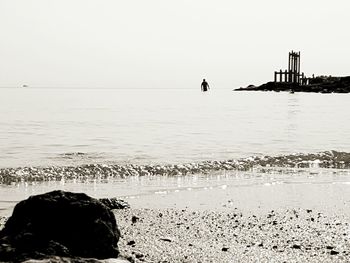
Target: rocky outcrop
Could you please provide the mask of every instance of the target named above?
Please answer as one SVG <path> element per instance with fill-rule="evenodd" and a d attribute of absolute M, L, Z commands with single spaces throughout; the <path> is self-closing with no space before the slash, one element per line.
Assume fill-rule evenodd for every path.
<path fill-rule="evenodd" d="M 304 92 L 327 93 L 350 93 L 350 76 L 346 77 L 330 77 L 318 76 L 320 77 L 310 78 L 310 85 L 301 85 L 293 83 L 277 82 L 268 82 L 260 86 L 249 85 L 248 87 L 235 89 L 235 91 L 274 91 L 278 92 L 282 91 L 295 92 Z"/>
<path fill-rule="evenodd" d="M 61 257 L 78 258 L 94 258 L 99 259 L 116 258 L 119 253 L 117 245 L 120 235 L 116 222 L 115 217 L 111 210 L 101 202 L 82 193 L 75 193 L 60 191 L 54 191 L 42 195 L 32 196 L 16 205 L 12 215 L 6 223 L 4 228 L 0 233 L 0 262 L 20 262 L 29 259 L 42 259 L 55 256 Z"/>
<path fill-rule="evenodd" d="M 130 263 L 130 261 L 126 259 L 122 258 L 117 258 L 105 259 L 101 260 L 90 258 L 76 258 L 58 257 L 52 257 L 48 258 L 39 260 L 35 260 L 31 259 L 32 260 L 27 260 L 21 263 Z"/>

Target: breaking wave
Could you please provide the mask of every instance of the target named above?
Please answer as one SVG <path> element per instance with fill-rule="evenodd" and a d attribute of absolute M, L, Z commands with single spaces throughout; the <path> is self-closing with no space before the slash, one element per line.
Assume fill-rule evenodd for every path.
<path fill-rule="evenodd" d="M 129 176 L 150 176 L 154 175 L 177 176 L 192 174 L 205 174 L 217 171 L 239 170 L 241 171 L 264 167 L 304 168 L 321 168 L 350 169 L 350 153 L 346 152 L 329 151 L 311 154 L 296 153 L 288 155 L 272 156 L 255 156 L 239 159 L 233 159 L 220 161 L 214 160 L 195 163 L 177 164 L 167 164 L 163 165 L 157 164 L 146 165 L 132 164 L 118 165 L 120 164 L 87 164 L 75 166 L 26 167 L 10 168 L 0 168 L 0 184 L 9 184 L 21 182 L 29 182 L 71 180 L 78 179 L 82 180 L 91 179 L 98 179 L 121 178 Z"/>

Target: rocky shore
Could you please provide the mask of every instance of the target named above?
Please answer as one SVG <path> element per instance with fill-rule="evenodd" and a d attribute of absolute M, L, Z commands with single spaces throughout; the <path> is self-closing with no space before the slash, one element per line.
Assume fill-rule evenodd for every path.
<path fill-rule="evenodd" d="M 239 170 L 243 171 L 258 167 L 275 167 L 304 168 L 316 166 L 323 168 L 350 169 L 350 153 L 346 152 L 330 151 L 320 153 L 310 154 L 297 153 L 288 155 L 272 156 L 255 156 L 239 159 L 205 161 L 197 163 L 175 164 L 166 164 L 162 165 L 158 164 L 143 165 L 129 164 L 124 165 L 112 164 L 91 164 L 76 166 L 27 167 L 7 168 L 0 168 L 0 184 L 7 184 L 23 182 L 57 181 L 66 180 L 87 180 L 96 179 L 121 178 L 129 176 L 145 176 L 150 175 L 173 176 L 177 176 L 193 174 L 206 174 L 217 171 Z"/>
<path fill-rule="evenodd" d="M 274 91 L 278 92 L 282 91 L 293 92 L 303 92 L 326 93 L 350 93 L 350 76 L 344 77 L 328 77 L 321 76 L 310 79 L 310 85 L 300 85 L 295 83 L 277 82 L 268 82 L 259 86 L 249 85 L 248 87 L 235 89 L 235 91 Z"/>

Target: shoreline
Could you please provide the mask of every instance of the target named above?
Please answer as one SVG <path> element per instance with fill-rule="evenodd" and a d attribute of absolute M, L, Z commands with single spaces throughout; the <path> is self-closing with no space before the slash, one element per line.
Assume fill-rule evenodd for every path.
<path fill-rule="evenodd" d="M 0 184 L 7 185 L 22 182 L 36 182 L 49 181 L 98 179 L 106 179 L 115 177 L 140 176 L 154 175 L 169 176 L 177 176 L 193 174 L 206 174 L 217 171 L 246 171 L 255 167 L 277 167 L 300 168 L 318 167 L 323 168 L 350 169 L 350 152 L 326 151 L 317 153 L 297 153 L 284 155 L 270 156 L 253 156 L 239 159 L 215 160 L 204 161 L 195 163 L 173 164 L 149 164 L 145 165 L 133 164 L 127 164 L 123 165 L 115 164 L 89 164 L 74 166 L 27 167 L 7 168 L 0 168 Z"/>

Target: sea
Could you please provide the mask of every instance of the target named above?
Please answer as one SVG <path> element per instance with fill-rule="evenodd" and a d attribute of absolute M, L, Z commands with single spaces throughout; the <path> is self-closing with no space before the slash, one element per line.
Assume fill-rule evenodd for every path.
<path fill-rule="evenodd" d="M 0 170 L 13 169 L 19 178 L 18 170 L 69 167 L 77 167 L 93 165 L 111 166 L 116 165 L 155 166 L 191 164 L 267 156 L 284 156 L 300 153 L 305 154 L 320 153 L 329 151 L 350 152 L 350 94 L 289 93 L 285 92 L 239 92 L 228 89 L 214 89 L 204 93 L 195 89 L 142 89 L 72 88 L 29 88 L 0 88 Z M 299 169 L 296 163 L 295 168 L 285 167 L 253 168 L 249 170 L 219 170 L 203 173 L 167 175 L 119 176 L 104 178 L 67 179 L 35 181 L 19 180 L 0 184 L 0 215 L 9 215 L 17 202 L 31 195 L 59 189 L 86 193 L 95 197 L 117 197 L 127 200 L 133 207 L 154 208 L 170 207 L 175 208 L 214 209 L 221 207 L 233 206 L 251 211 L 293 207 L 317 208 L 321 210 L 342 213 L 350 210 L 350 176 L 349 169 L 324 168 L 313 165 Z"/>

